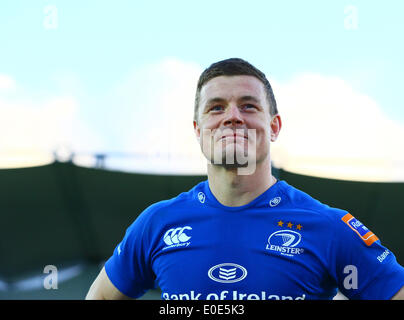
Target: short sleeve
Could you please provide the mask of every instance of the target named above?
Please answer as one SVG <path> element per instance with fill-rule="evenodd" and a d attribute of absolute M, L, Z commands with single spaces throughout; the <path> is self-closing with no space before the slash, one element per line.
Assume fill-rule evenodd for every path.
<path fill-rule="evenodd" d="M 348 212 L 339 210 L 335 216 L 335 225 L 331 258 L 332 268 L 332 274 L 341 292 L 350 299 L 373 300 L 384 300 L 391 299 L 400 289 L 404 284 L 404 268 L 398 263 L 394 254 L 388 249 L 382 245 L 380 240 L 374 233 Z"/>
<path fill-rule="evenodd" d="M 110 280 L 119 291 L 132 298 L 137 298 L 141 296 L 148 290 L 154 288 L 154 274 L 152 270 L 148 253 L 150 250 L 147 237 L 148 233 L 148 221 L 146 212 L 143 212 L 126 231 L 124 238 L 116 247 L 112 255 L 105 264 L 105 270 Z"/>

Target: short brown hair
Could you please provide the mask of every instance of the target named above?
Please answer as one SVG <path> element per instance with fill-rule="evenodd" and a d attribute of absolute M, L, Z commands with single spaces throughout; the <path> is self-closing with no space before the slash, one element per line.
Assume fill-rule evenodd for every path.
<path fill-rule="evenodd" d="M 248 62 L 242 59 L 238 58 L 232 58 L 224 60 L 212 64 L 206 69 L 202 73 L 199 78 L 195 97 L 194 116 L 194 120 L 197 120 L 200 98 L 200 92 L 204 84 L 205 84 L 212 79 L 219 76 L 224 76 L 247 75 L 253 76 L 260 80 L 264 85 L 266 92 L 267 98 L 270 108 L 270 115 L 272 116 L 278 113 L 276 101 L 273 92 L 272 88 L 264 73 L 259 70 L 252 65 Z"/>

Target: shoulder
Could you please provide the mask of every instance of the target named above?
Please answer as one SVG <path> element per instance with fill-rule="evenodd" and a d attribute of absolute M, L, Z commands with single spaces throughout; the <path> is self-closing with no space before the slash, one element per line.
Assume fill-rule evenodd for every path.
<path fill-rule="evenodd" d="M 345 209 L 332 207 L 325 203 L 324 203 L 303 191 L 295 187 L 290 185 L 285 181 L 280 181 L 280 188 L 283 196 L 287 198 L 287 202 L 290 209 L 298 211 L 305 214 L 309 214 L 328 221 L 333 223 L 337 220 L 341 220 L 349 212 Z"/>
<path fill-rule="evenodd" d="M 283 193 L 289 199 L 290 210 L 294 210 L 298 213 L 303 213 L 309 216 L 318 226 L 331 233 L 334 237 L 333 241 L 337 241 L 335 237 L 336 237 L 341 241 L 357 242 L 361 245 L 365 244 L 369 246 L 380 239 L 352 214 L 348 210 L 329 206 L 316 199 L 304 192 L 284 182 L 282 185 Z"/>

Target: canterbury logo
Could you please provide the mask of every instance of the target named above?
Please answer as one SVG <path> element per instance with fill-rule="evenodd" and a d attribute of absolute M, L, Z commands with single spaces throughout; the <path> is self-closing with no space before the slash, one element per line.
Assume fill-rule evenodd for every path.
<path fill-rule="evenodd" d="M 192 237 L 187 235 L 184 231 L 187 230 L 191 230 L 193 229 L 189 226 L 184 226 L 186 227 L 173 228 L 168 230 L 164 235 L 163 239 L 165 243 L 169 246 L 178 244 L 186 242 Z"/>

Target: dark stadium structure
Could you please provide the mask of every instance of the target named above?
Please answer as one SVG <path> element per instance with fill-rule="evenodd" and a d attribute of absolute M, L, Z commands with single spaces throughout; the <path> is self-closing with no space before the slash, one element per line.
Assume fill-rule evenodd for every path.
<path fill-rule="evenodd" d="M 81 167 L 68 162 L 55 162 L 49 165 L 26 168 L 0 169 L 0 203 L 1 221 L 0 244 L 0 299 L 84 299 L 89 287 L 102 267 L 122 238 L 126 229 L 146 207 L 155 202 L 174 197 L 180 193 L 190 189 L 199 182 L 205 180 L 206 176 L 140 174 Z M 404 224 L 404 203 L 401 197 L 404 193 L 404 183 L 376 183 L 335 180 L 301 175 L 274 168 L 274 175 L 325 203 L 331 206 L 347 210 L 377 235 L 385 246 L 394 252 L 400 264 L 404 265 L 404 241 L 401 237 Z M 48 275 L 43 269 L 50 265 L 58 268 L 58 288 L 46 289 L 43 284 Z M 152 290 L 143 299 L 159 299 L 158 290 Z"/>

